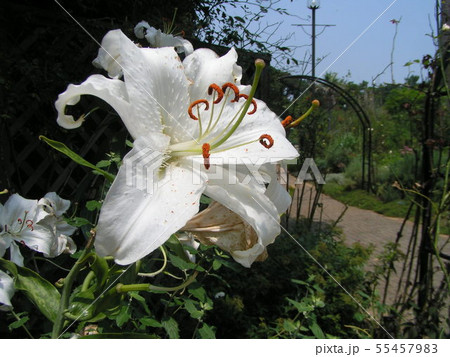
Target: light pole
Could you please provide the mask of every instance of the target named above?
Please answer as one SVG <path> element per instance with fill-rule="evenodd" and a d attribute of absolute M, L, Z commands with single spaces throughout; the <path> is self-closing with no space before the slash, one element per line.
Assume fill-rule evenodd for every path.
<path fill-rule="evenodd" d="M 316 25 L 315 18 L 315 12 L 320 6 L 320 0 L 307 0 L 307 7 L 312 10 L 312 77 L 316 78 L 315 77 L 315 39 L 316 35 L 315 30 Z"/>

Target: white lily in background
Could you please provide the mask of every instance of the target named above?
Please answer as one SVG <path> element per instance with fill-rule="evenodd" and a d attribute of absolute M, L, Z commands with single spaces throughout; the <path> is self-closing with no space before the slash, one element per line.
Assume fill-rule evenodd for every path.
<path fill-rule="evenodd" d="M 150 26 L 146 21 L 141 21 L 135 26 L 134 31 L 136 37 L 141 39 L 145 38 L 149 43 L 152 47 L 156 48 L 165 47 L 174 47 L 178 54 L 184 52 L 186 56 L 190 55 L 193 51 L 193 47 L 191 43 L 183 38 L 178 36 L 173 36 L 173 35 L 164 33 L 160 30 Z"/>
<path fill-rule="evenodd" d="M 240 86 L 242 69 L 236 64 L 237 55 L 234 48 L 220 58 L 211 50 L 199 49 L 181 61 L 173 48 L 139 48 L 118 29 L 105 35 L 99 55 L 104 52 L 112 54 L 122 69 L 124 80 L 93 75 L 80 85 L 70 85 L 59 97 L 55 104 L 58 114 L 57 123 L 67 129 L 79 127 L 85 118 L 76 119 L 64 113 L 66 106 L 76 104 L 82 94 L 94 95 L 104 100 L 114 108 L 135 140 L 133 148 L 125 157 L 122 165 L 105 199 L 98 222 L 95 246 L 100 255 L 112 255 L 118 264 L 130 264 L 152 252 L 187 223 L 199 211 L 199 199 L 203 193 L 236 213 L 255 230 L 259 243 L 272 242 L 280 231 L 277 204 L 267 192 L 264 181 L 256 182 L 250 172 L 258 173 L 261 167 L 297 157 L 298 153 L 285 137 L 285 131 L 275 114 L 261 101 L 252 98 L 257 86 Z M 100 61 L 111 76 L 112 63 L 104 58 Z M 256 78 L 263 67 L 258 64 Z"/>
<path fill-rule="evenodd" d="M 38 223 L 43 226 L 44 224 L 55 232 L 55 238 L 50 249 L 50 254 L 43 254 L 48 257 L 56 257 L 63 253 L 72 254 L 76 252 L 76 245 L 70 236 L 76 231 L 76 227 L 69 225 L 63 218 L 63 216 L 69 208 L 71 204 L 69 200 L 65 200 L 60 197 L 54 192 L 49 192 L 38 203 L 48 215 Z"/>
<path fill-rule="evenodd" d="M 45 210 L 43 205 L 39 204 L 37 200 L 26 199 L 17 194 L 13 194 L 7 201 L 4 206 L 0 204 L 0 257 L 3 257 L 8 247 L 10 251 L 10 260 L 19 266 L 23 266 L 23 257 L 18 247 L 17 243 L 24 245 L 31 249 L 42 253 L 48 257 L 54 257 L 65 251 L 66 247 L 62 248 L 64 243 L 68 243 L 75 246 L 70 238 L 65 236 L 63 238 L 58 229 L 62 229 L 61 233 L 70 231 L 59 221 L 60 217 Z"/>
<path fill-rule="evenodd" d="M 9 276 L 9 275 L 2 271 L 0 271 L 0 311 L 7 311 L 12 309 L 11 299 L 15 292 L 14 283 L 13 278 Z"/>

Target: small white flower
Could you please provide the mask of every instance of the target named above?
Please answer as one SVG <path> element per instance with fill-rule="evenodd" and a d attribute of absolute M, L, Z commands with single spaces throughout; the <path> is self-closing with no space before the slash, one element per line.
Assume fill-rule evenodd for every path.
<path fill-rule="evenodd" d="M 216 293 L 214 296 L 215 300 L 216 299 L 222 298 L 226 296 L 225 292 L 221 292 L 223 291 Z"/>
<path fill-rule="evenodd" d="M 183 53 L 187 56 L 193 53 L 193 47 L 191 43 L 181 37 L 168 34 L 166 34 L 155 28 L 150 26 L 146 21 L 142 21 L 135 26 L 134 31 L 136 37 L 141 39 L 144 38 L 148 41 L 151 46 L 155 48 L 164 47 L 174 47 L 177 53 Z"/>
<path fill-rule="evenodd" d="M 450 29 L 450 25 L 449 25 L 446 23 L 444 23 L 442 27 L 442 31 L 449 31 Z"/>
<path fill-rule="evenodd" d="M 180 236 L 178 236 L 178 239 L 183 246 L 188 246 L 197 250 L 200 245 L 198 242 L 196 242 L 192 236 L 184 235 Z M 196 256 L 189 251 L 188 249 L 184 249 L 185 252 L 189 260 L 194 263 L 196 262 Z"/>
<path fill-rule="evenodd" d="M 17 245 L 19 243 L 26 246 L 31 249 L 42 253 L 48 257 L 53 257 L 59 255 L 65 250 L 67 245 L 76 246 L 71 239 L 63 234 L 67 233 L 72 234 L 75 228 L 68 226 L 57 213 L 66 211 L 58 205 L 62 202 L 59 197 L 53 193 L 48 197 L 45 205 L 41 199 L 41 201 L 26 199 L 17 194 L 10 196 L 4 206 L 0 203 L 0 257 L 4 256 L 5 252 L 9 247 L 10 255 L 10 260 L 19 266 L 23 266 L 23 258 Z"/>
<path fill-rule="evenodd" d="M 75 232 L 76 228 L 68 224 L 63 218 L 63 216 L 70 206 L 70 200 L 65 200 L 60 197 L 54 192 L 49 192 L 37 203 L 48 214 L 39 224 L 45 224 L 49 227 L 54 227 L 55 231 L 55 236 L 56 238 L 53 243 L 48 257 L 56 257 L 63 253 L 72 254 L 77 250 L 74 241 L 69 237 Z"/>

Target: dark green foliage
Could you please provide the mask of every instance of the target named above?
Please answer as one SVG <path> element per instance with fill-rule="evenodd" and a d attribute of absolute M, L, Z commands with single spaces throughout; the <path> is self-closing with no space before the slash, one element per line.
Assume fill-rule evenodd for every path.
<path fill-rule="evenodd" d="M 366 322 L 362 322 L 355 319 L 360 310 L 356 303 L 320 268 L 314 258 L 318 261 L 354 296 L 366 306 L 369 301 L 362 297 L 367 293 L 364 283 L 365 277 L 363 267 L 369 256 L 369 251 L 359 246 L 347 247 L 341 242 L 335 240 L 331 231 L 320 234 L 299 231 L 293 235 L 304 248 L 311 252 L 313 259 L 288 235 L 282 234 L 273 245 L 269 246 L 269 258 L 261 263 L 255 263 L 250 270 L 237 265 L 233 271 L 220 269 L 219 273 L 227 284 L 222 284 L 218 281 L 208 281 L 213 290 L 224 292 L 225 296 L 217 298 L 214 302 L 214 310 L 207 314 L 207 321 L 217 327 L 217 338 L 248 338 L 295 337 L 299 338 L 323 336 L 320 331 L 330 336 L 349 337 L 357 337 L 354 331 L 344 325 L 367 326 Z"/>

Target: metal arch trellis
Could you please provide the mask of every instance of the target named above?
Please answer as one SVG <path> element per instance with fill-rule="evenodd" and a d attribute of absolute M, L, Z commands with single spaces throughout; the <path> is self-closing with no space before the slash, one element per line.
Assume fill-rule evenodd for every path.
<path fill-rule="evenodd" d="M 361 167 L 362 175 L 362 188 L 364 188 L 368 191 L 372 189 L 372 128 L 370 119 L 358 102 L 357 100 L 344 89 L 336 84 L 322 78 L 305 75 L 292 75 L 288 76 L 280 77 L 280 81 L 291 79 L 305 80 L 313 83 L 319 83 L 335 91 L 349 104 L 356 114 L 362 126 L 362 169 Z"/>

